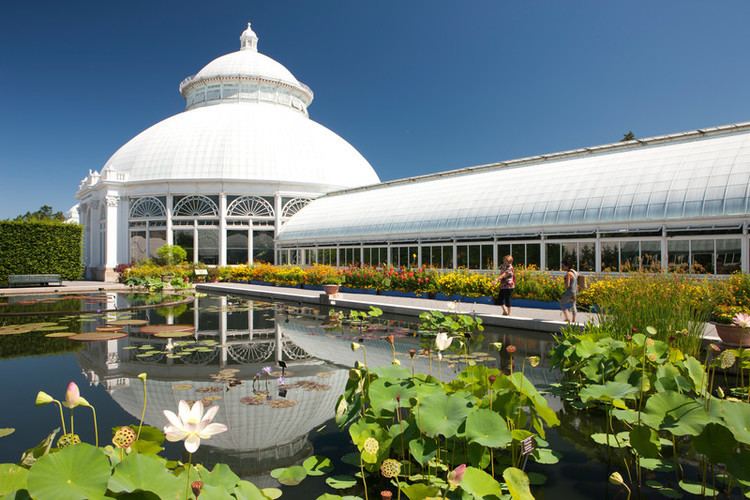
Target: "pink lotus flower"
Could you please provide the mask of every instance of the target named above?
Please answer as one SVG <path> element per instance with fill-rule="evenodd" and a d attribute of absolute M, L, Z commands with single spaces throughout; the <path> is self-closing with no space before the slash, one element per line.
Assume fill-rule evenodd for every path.
<path fill-rule="evenodd" d="M 459 486 L 462 480 L 467 467 L 466 464 L 461 464 L 453 470 L 448 473 L 447 480 L 451 487 L 451 488 L 455 488 Z"/>
<path fill-rule="evenodd" d="M 739 313 L 733 318 L 732 323 L 736 326 L 742 328 L 750 328 L 750 314 L 744 313 Z"/>
<path fill-rule="evenodd" d="M 65 396 L 65 400 L 64 405 L 69 408 L 74 408 L 80 404 L 80 391 L 78 387 L 75 383 L 71 381 L 68 385 Z"/>

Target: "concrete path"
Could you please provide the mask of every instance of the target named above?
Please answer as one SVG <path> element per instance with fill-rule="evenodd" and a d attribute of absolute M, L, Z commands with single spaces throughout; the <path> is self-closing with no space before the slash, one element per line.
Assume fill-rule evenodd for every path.
<path fill-rule="evenodd" d="M 371 305 L 379 308 L 388 313 L 417 316 L 422 312 L 432 310 L 465 314 L 474 313 L 481 318 L 485 324 L 517 329 L 550 332 L 558 332 L 563 325 L 561 311 L 530 308 L 513 307 L 511 316 L 502 316 L 499 306 L 427 299 L 351 293 L 340 293 L 334 298 L 329 299 L 322 291 L 282 287 L 232 283 L 207 283 L 195 285 L 199 291 L 253 296 L 322 305 L 336 306 L 354 309 L 368 309 Z M 594 315 L 580 312 L 577 318 L 579 325 L 595 319 Z"/>
<path fill-rule="evenodd" d="M 97 281 L 63 281 L 61 286 L 42 286 L 9 288 L 0 288 L 0 296 L 21 295 L 32 295 L 52 293 L 88 293 L 100 291 L 128 291 L 129 287 L 120 283 L 113 283 Z"/>

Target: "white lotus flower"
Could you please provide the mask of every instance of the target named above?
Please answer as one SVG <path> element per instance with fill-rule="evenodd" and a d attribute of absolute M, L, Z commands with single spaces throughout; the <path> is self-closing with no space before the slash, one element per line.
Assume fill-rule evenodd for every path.
<path fill-rule="evenodd" d="M 444 332 L 437 333 L 435 340 L 435 344 L 438 351 L 443 351 L 449 348 L 452 342 L 453 338 L 448 336 L 448 334 Z"/>
<path fill-rule="evenodd" d="M 742 313 L 738 313 L 733 319 L 733 324 L 738 327 L 743 328 L 750 328 L 750 314 Z"/>
<path fill-rule="evenodd" d="M 180 400 L 178 408 L 178 415 L 168 410 L 163 412 L 170 424 L 163 428 L 168 441 L 173 442 L 184 440 L 185 449 L 190 453 L 194 453 L 199 448 L 201 439 L 208 439 L 215 435 L 226 431 L 228 426 L 218 423 L 211 423 L 219 408 L 218 406 L 212 406 L 204 415 L 204 408 L 201 401 L 195 402 L 191 408 L 186 401 Z"/>

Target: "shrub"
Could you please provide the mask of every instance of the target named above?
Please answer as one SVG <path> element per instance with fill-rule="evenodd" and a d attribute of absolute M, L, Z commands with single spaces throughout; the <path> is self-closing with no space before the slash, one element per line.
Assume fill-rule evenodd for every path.
<path fill-rule="evenodd" d="M 158 262 L 163 265 L 172 265 L 179 264 L 185 261 L 187 256 L 187 251 L 178 245 L 164 245 L 157 250 Z"/>
<path fill-rule="evenodd" d="M 53 222 L 28 222 L 0 221 L 0 283 L 7 283 L 8 275 L 15 274 L 60 274 L 63 279 L 73 280 L 81 278 L 83 272 L 82 257 L 82 225 Z"/>

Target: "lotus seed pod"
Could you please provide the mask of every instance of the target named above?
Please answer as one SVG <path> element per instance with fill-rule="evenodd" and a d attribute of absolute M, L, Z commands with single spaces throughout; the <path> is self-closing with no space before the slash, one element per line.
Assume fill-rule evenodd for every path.
<path fill-rule="evenodd" d="M 81 443 L 80 437 L 76 434 L 69 433 L 63 435 L 59 438 L 57 443 L 59 448 L 63 448 Z"/>
<path fill-rule="evenodd" d="M 125 426 L 120 428 L 116 431 L 112 440 L 113 444 L 118 448 L 122 449 L 126 449 L 132 445 L 136 438 L 136 434 L 131 427 Z"/>
<path fill-rule="evenodd" d="M 369 437 L 364 441 L 363 448 L 364 451 L 371 454 L 376 454 L 379 449 L 379 444 L 377 440 L 371 437 Z"/>
<path fill-rule="evenodd" d="M 381 474 L 386 478 L 393 478 L 397 477 L 400 473 L 401 467 L 401 463 L 396 460 L 390 458 L 383 461 L 380 468 Z"/>

